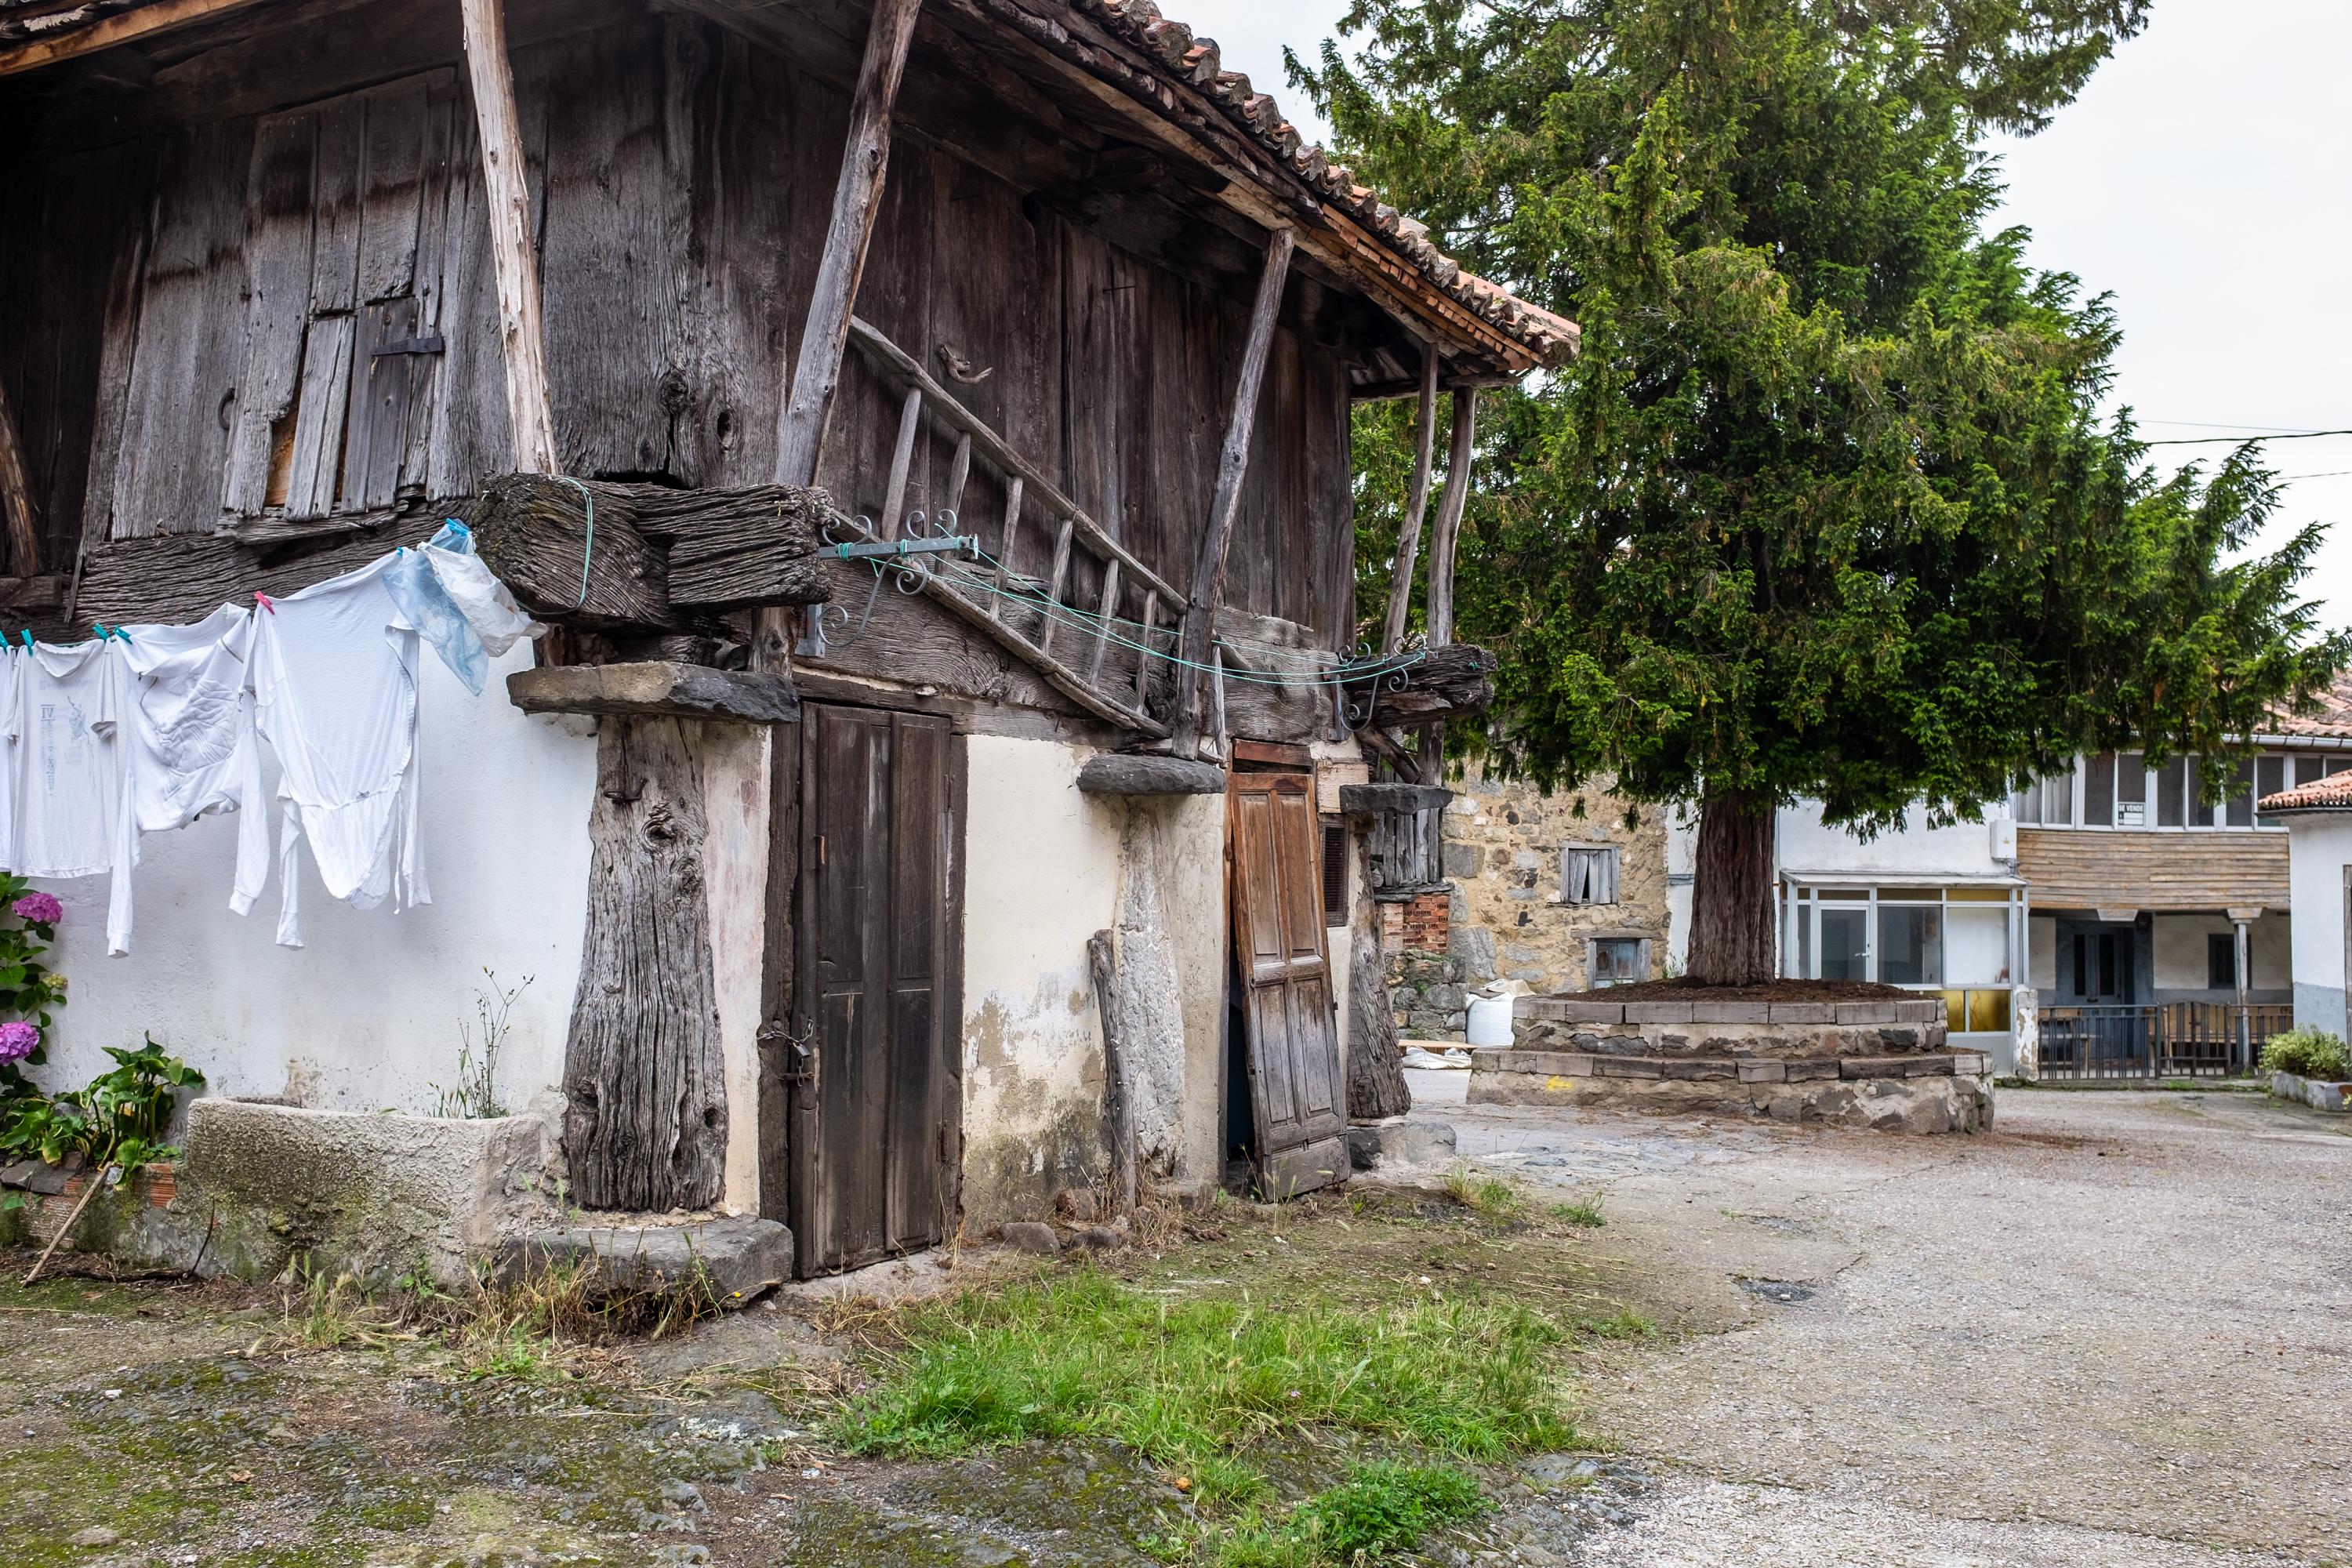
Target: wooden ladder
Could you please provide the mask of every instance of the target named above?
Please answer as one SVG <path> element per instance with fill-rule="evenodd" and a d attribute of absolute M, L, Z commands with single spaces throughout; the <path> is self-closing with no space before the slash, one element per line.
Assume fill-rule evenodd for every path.
<path fill-rule="evenodd" d="M 955 441 L 942 509 L 956 512 L 958 533 L 982 535 L 982 528 L 965 520 L 960 504 L 975 457 L 1000 474 L 1007 500 L 992 542 L 983 542 L 994 567 L 951 566 L 926 575 L 923 592 L 1040 671 L 1052 686 L 1099 718 L 1154 738 L 1167 737 L 1170 728 L 1145 710 L 1154 656 L 1113 641 L 1114 626 L 1126 602 L 1139 601 L 1140 626 L 1119 635 L 1127 641 L 1157 647 L 1164 616 L 1171 645 L 1189 599 L 1134 556 L 1034 466 L 930 376 L 921 364 L 869 324 L 852 317 L 849 340 L 887 380 L 906 389 L 881 519 L 876 527 L 850 526 L 874 542 L 895 542 L 925 413 Z M 1043 580 L 1015 574 L 1010 566 L 1022 536 L 1024 512 L 1034 504 L 1053 531 L 1052 566 Z M 1065 592 L 1078 581 L 1074 553 L 1083 551 L 1100 562 L 1102 590 L 1090 608 L 1065 603 Z"/>

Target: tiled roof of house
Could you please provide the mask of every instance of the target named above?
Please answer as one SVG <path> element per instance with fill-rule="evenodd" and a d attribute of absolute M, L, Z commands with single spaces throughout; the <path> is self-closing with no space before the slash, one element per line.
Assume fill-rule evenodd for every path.
<path fill-rule="evenodd" d="M 1575 350 L 1580 331 L 1573 321 L 1519 299 L 1502 287 L 1468 272 L 1430 241 L 1426 226 L 1383 202 L 1378 191 L 1357 182 L 1349 167 L 1332 163 L 1323 147 L 1305 142 L 1271 95 L 1256 89 L 1246 75 L 1223 69 L 1215 40 L 1195 35 L 1187 25 L 1163 16 L 1155 0 L 1071 0 L 1076 8 L 1091 14 L 1219 104 L 1231 120 L 1276 159 L 1322 195 L 1365 224 L 1430 281 L 1551 363 Z"/>
<path fill-rule="evenodd" d="M 2265 815 L 2303 811 L 2352 811 L 2352 770 L 2307 783 L 2280 793 L 2263 797 L 2259 804 L 2259 810 Z"/>
<path fill-rule="evenodd" d="M 2274 713 L 2272 732 L 2279 735 L 2352 739 L 2352 670 L 2340 676 L 2331 689 L 2321 696 L 2319 710 L 2307 714 Z"/>

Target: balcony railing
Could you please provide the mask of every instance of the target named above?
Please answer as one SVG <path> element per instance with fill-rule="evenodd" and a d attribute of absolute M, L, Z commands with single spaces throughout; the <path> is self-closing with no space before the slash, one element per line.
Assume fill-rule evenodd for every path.
<path fill-rule="evenodd" d="M 2149 1079 L 2220 1077 L 2252 1068 L 2246 1052 L 2258 1052 L 2265 1038 L 2293 1027 L 2293 1007 L 2285 1004 L 2252 1005 L 2242 1009 L 2232 1004 L 2179 1002 L 2162 1005 L 2055 1006 L 2040 1009 L 2037 1054 L 2039 1075 L 2045 1079 Z M 2240 1013 L 2243 1012 L 2247 1047 L 2241 1050 Z"/>

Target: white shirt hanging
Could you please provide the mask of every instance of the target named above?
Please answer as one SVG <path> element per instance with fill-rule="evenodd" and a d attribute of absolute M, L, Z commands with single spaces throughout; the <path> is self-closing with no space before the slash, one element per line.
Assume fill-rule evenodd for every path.
<path fill-rule="evenodd" d="M 271 602 L 254 615 L 253 674 L 257 724 L 280 758 L 282 905 L 278 941 L 299 947 L 298 847 L 306 840 L 328 893 L 365 910 L 391 898 L 411 905 L 431 902 L 423 862 L 416 771 L 418 638 L 387 593 L 383 576 L 395 557 L 388 554 L 369 565 Z"/>
<path fill-rule="evenodd" d="M 267 813 L 249 678 L 253 612 L 226 604 L 195 626 L 143 626 L 125 628 L 117 649 L 125 672 L 131 809 L 121 826 L 128 841 L 118 853 L 122 864 L 136 866 L 141 835 L 178 829 L 210 813 L 238 812 L 237 856 L 229 909 L 241 916 L 250 910 L 267 879 L 269 858 Z M 109 953 L 127 953 L 132 928 L 131 875 L 118 869 L 109 900 Z"/>
<path fill-rule="evenodd" d="M 116 869 L 125 773 L 117 728 L 119 664 L 111 642 L 93 640 L 70 646 L 42 644 L 7 655 L 0 671 L 0 731 L 12 744 L 13 831 L 8 834 L 9 869 L 37 879 L 91 876 Z"/>

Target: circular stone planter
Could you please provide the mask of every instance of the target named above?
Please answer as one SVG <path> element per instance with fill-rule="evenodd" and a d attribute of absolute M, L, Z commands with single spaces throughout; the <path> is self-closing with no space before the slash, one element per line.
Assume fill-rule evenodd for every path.
<path fill-rule="evenodd" d="M 1711 1001 L 1700 996 L 1686 1000 L 1613 1002 L 1564 998 L 1522 998 L 1515 1013 L 1513 1047 L 1475 1050 L 1467 1099 L 1472 1104 L 1615 1105 L 1677 1112 L 1726 1113 L 1908 1132 L 1979 1131 L 1990 1127 L 1992 1110 L 1989 1058 L 1981 1052 L 1948 1050 L 1944 1005 L 1938 1000 Z"/>

